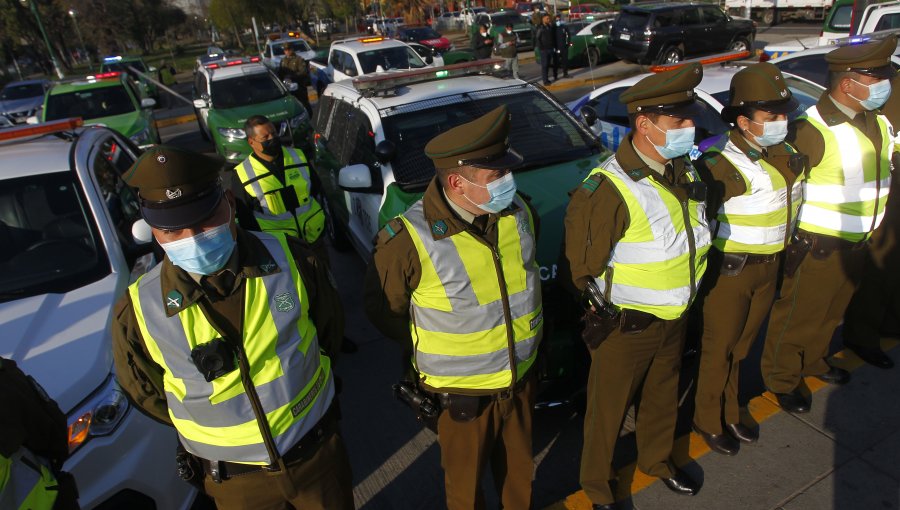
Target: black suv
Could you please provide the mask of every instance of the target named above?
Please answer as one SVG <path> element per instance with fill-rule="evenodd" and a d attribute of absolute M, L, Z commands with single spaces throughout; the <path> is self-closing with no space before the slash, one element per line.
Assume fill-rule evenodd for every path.
<path fill-rule="evenodd" d="M 624 5 L 612 26 L 610 36 L 610 51 L 619 59 L 645 64 L 659 63 L 663 64 L 679 62 L 687 57 L 731 51 L 751 50 L 756 33 L 756 23 L 750 20 L 730 17 L 714 4 L 676 3 L 651 3 Z"/>

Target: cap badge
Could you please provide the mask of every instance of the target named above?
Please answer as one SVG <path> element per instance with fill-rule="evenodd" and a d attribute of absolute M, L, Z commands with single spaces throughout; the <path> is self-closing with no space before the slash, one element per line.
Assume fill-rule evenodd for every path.
<path fill-rule="evenodd" d="M 159 154 L 156 158 L 158 162 L 158 163 L 162 164 L 166 163 L 167 159 L 166 158 L 163 154 Z"/>
<path fill-rule="evenodd" d="M 174 189 L 166 189 L 165 192 L 167 198 L 171 200 L 179 198 L 183 195 L 182 191 L 179 187 Z"/>
<path fill-rule="evenodd" d="M 788 91 L 785 89 L 780 92 L 781 97 L 786 98 L 788 94 Z"/>
<path fill-rule="evenodd" d="M 176 290 L 172 290 L 167 294 L 166 299 L 166 304 L 168 308 L 180 308 L 182 304 L 183 298 L 182 294 Z"/>
<path fill-rule="evenodd" d="M 700 68 L 695 68 L 694 70 L 694 74 L 699 74 L 700 72 Z"/>
<path fill-rule="evenodd" d="M 445 234 L 448 228 L 446 223 L 443 220 L 439 220 L 433 223 L 432 228 L 433 233 L 437 235 L 441 235 Z"/>
<path fill-rule="evenodd" d="M 774 76 L 774 80 L 778 81 L 779 79 L 780 81 L 780 76 Z"/>
<path fill-rule="evenodd" d="M 275 305 L 276 310 L 280 312 L 289 312 L 295 308 L 295 303 L 291 294 L 289 293 L 283 293 L 274 297 Z"/>

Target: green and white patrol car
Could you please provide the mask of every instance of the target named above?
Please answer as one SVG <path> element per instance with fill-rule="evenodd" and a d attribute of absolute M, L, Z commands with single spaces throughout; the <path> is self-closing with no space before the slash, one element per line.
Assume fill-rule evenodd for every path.
<path fill-rule="evenodd" d="M 260 62 L 260 57 L 244 57 L 209 63 L 201 67 L 196 74 L 193 91 L 194 109 L 203 138 L 213 141 L 217 153 L 226 158 L 229 163 L 237 164 L 251 152 L 243 127 L 245 120 L 253 115 L 264 115 L 274 123 L 283 142 L 306 151 L 309 147 L 310 124 L 308 114 L 303 106 L 290 92 L 297 84 L 286 85 Z"/>
<path fill-rule="evenodd" d="M 54 84 L 45 96 L 41 120 L 43 122 L 80 117 L 86 125 L 100 125 L 108 127 L 124 135 L 137 145 L 144 148 L 161 142 L 153 114 L 153 108 L 156 103 L 154 99 L 143 97 L 136 84 L 127 74 L 120 72 L 107 72 Z M 29 122 L 33 123 L 38 120 L 32 117 Z"/>
<path fill-rule="evenodd" d="M 314 167 L 324 189 L 320 202 L 326 210 L 326 229 L 336 247 L 351 245 L 366 259 L 373 249 L 373 239 L 383 225 L 417 201 L 434 175 L 434 166 L 424 153 L 424 146 L 439 133 L 472 120 L 505 103 L 511 115 L 510 145 L 524 157 L 524 164 L 513 172 L 520 192 L 528 195 L 540 216 L 540 235 L 537 256 L 544 287 L 546 333 L 541 373 L 544 384 L 539 400 L 547 404 L 570 395 L 548 389 L 548 385 L 579 380 L 577 364 L 584 359 L 582 342 L 572 334 L 572 325 L 577 323 L 571 299 L 554 283 L 558 277 L 557 263 L 563 238 L 563 220 L 569 194 L 607 156 L 593 135 L 547 91 L 524 81 L 490 75 L 503 65 L 501 60 L 485 60 L 442 67 L 378 74 L 330 84 L 319 99 L 314 138 Z"/>
<path fill-rule="evenodd" d="M 141 57 L 135 56 L 126 56 L 116 55 L 106 57 L 102 60 L 100 73 L 106 73 L 118 71 L 128 73 L 131 77 L 138 85 L 142 93 L 142 97 L 148 97 L 153 98 L 159 101 L 159 90 L 156 84 L 146 78 L 143 74 L 147 74 L 154 78 L 157 71 L 155 67 L 147 66 Z"/>

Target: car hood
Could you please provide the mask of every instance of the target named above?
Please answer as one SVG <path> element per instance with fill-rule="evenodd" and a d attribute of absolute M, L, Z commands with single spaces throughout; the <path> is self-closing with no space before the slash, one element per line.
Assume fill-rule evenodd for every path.
<path fill-rule="evenodd" d="M 40 106 L 43 100 L 43 96 L 35 96 L 35 97 L 13 100 L 4 100 L 0 101 L 0 113 L 10 114 L 33 110 Z"/>
<path fill-rule="evenodd" d="M 13 359 L 25 373 L 35 378 L 67 414 L 106 380 L 112 370 L 112 359 L 110 337 L 110 322 L 113 303 L 116 295 L 117 275 L 112 273 L 104 278 L 91 284 L 63 294 L 45 294 L 0 304 L 0 356 Z"/>
<path fill-rule="evenodd" d="M 230 128 L 242 128 L 248 117 L 258 114 L 264 115 L 274 122 L 277 122 L 296 114 L 296 108 L 292 96 L 287 95 L 282 98 L 268 102 L 227 109 L 214 109 L 210 111 L 210 116 L 214 118 L 214 123 L 217 127 Z"/>
<path fill-rule="evenodd" d="M 146 127 L 145 123 L 141 120 L 141 112 L 137 110 L 133 112 L 113 116 L 97 118 L 84 123 L 87 125 L 102 125 L 118 132 L 125 136 L 131 136 L 137 133 Z"/>

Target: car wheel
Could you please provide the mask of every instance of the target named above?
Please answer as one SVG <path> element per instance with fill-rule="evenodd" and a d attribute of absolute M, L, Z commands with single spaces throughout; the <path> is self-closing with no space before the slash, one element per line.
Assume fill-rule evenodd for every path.
<path fill-rule="evenodd" d="M 732 42 L 729 47 L 729 50 L 739 52 L 746 51 L 750 51 L 750 43 L 744 38 L 739 37 Z"/>
<path fill-rule="evenodd" d="M 331 245 L 336 250 L 340 252 L 349 250 L 351 247 L 350 241 L 342 227 L 338 226 L 334 221 L 334 214 L 326 197 L 323 192 L 318 198 L 319 202 L 325 213 L 325 229 Z"/>
<path fill-rule="evenodd" d="M 658 59 L 658 64 L 673 64 L 681 62 L 683 59 L 683 52 L 679 47 L 675 46 L 671 46 L 662 51 Z"/>
<path fill-rule="evenodd" d="M 600 61 L 600 57 L 599 50 L 594 47 L 589 47 L 587 53 L 588 62 L 591 67 L 597 66 Z"/>
<path fill-rule="evenodd" d="M 776 16 L 775 9 L 768 9 L 763 12 L 762 19 L 763 24 L 768 25 L 774 25 Z"/>

